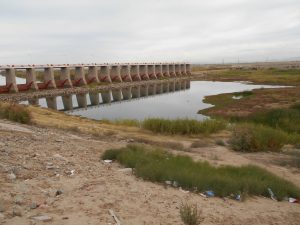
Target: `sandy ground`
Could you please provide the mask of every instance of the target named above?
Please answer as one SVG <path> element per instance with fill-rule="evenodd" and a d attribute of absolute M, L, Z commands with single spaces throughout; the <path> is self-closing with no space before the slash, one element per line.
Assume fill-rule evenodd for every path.
<path fill-rule="evenodd" d="M 144 181 L 135 177 L 132 173 L 118 171 L 122 168 L 117 163 L 105 164 L 100 159 L 100 155 L 108 148 L 124 146 L 131 140 L 114 136 L 100 137 L 91 136 L 50 128 L 40 128 L 32 126 L 20 125 L 5 121 L 0 121 L 0 224 L 22 225 L 31 224 L 79 225 L 86 224 L 115 224 L 113 219 L 109 214 L 108 210 L 112 208 L 124 225 L 137 225 L 152 224 L 171 225 L 182 224 L 179 214 L 180 203 L 186 201 L 197 204 L 203 210 L 204 224 L 240 225 L 265 224 L 283 224 L 298 225 L 300 220 L 300 204 L 293 204 L 286 202 L 276 202 L 270 199 L 260 197 L 250 198 L 245 202 L 216 198 L 206 198 L 194 193 L 185 193 L 178 189 Z M 260 164 L 282 176 L 286 177 L 300 186 L 299 172 L 269 164 L 264 155 L 248 155 L 238 154 L 220 146 L 209 145 L 205 147 L 193 149 L 188 153 L 184 152 L 180 154 L 190 154 L 196 159 L 205 159 L 215 164 L 232 164 L 236 165 L 252 163 Z M 48 216 L 50 221 L 44 222 L 32 218 L 38 215 Z"/>

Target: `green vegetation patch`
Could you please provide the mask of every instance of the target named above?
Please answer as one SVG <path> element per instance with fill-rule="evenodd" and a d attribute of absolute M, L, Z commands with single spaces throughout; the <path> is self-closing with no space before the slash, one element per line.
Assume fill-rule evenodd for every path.
<path fill-rule="evenodd" d="M 300 134 L 300 103 L 298 103 L 289 108 L 285 108 L 273 109 L 268 111 L 262 112 L 258 112 L 244 119 L 246 121 L 252 122 L 258 124 L 263 124 L 274 128 L 278 128 L 290 133 L 296 133 Z"/>
<path fill-rule="evenodd" d="M 166 183 L 164 181 L 176 181 L 178 185 L 185 189 L 200 192 L 209 190 L 213 190 L 217 196 L 225 197 L 234 194 L 244 193 L 248 195 L 261 195 L 269 197 L 268 188 L 272 190 L 278 199 L 281 200 L 285 197 L 289 197 L 300 198 L 300 189 L 293 184 L 259 167 L 250 165 L 238 167 L 228 166 L 215 167 L 206 162 L 194 161 L 189 156 L 175 155 L 157 148 L 147 148 L 141 145 L 130 145 L 121 149 L 114 149 L 106 151 L 102 156 L 102 159 L 107 159 L 116 160 L 126 167 L 135 168 L 135 175 L 144 179 L 154 182 Z"/>
<path fill-rule="evenodd" d="M 0 118 L 5 119 L 7 119 L 16 122 L 27 124 L 31 122 L 31 115 L 28 109 L 24 106 L 18 104 L 10 103 L 0 103 Z"/>
<path fill-rule="evenodd" d="M 251 152 L 268 151 L 279 152 L 284 145 L 290 142 L 292 138 L 290 135 L 283 131 L 266 126 L 262 125 L 250 124 L 238 124 L 233 128 L 232 135 L 229 142 L 233 150 L 245 152 Z"/>
<path fill-rule="evenodd" d="M 143 121 L 142 126 L 143 128 L 151 131 L 156 133 L 179 134 L 183 135 L 196 134 L 208 134 L 215 133 L 226 128 L 226 122 L 225 122 L 221 120 L 209 119 L 202 121 L 195 120 L 191 119 L 177 119 L 173 120 L 156 118 L 151 118 Z"/>

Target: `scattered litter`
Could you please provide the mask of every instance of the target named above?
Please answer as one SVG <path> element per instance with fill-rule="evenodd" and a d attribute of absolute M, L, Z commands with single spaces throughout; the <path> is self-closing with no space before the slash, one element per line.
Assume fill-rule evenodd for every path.
<path fill-rule="evenodd" d="M 52 219 L 52 217 L 45 215 L 42 215 L 38 216 L 34 216 L 30 218 L 38 221 L 44 221 L 45 222 L 53 220 Z"/>
<path fill-rule="evenodd" d="M 292 197 L 288 198 L 288 201 L 291 203 L 300 203 L 300 200 L 299 199 L 291 198 Z"/>
<path fill-rule="evenodd" d="M 121 222 L 120 221 L 112 209 L 110 209 L 109 212 L 110 214 L 114 219 L 116 223 L 116 225 L 121 225 Z"/>
<path fill-rule="evenodd" d="M 165 184 L 170 185 L 172 185 L 172 181 L 165 181 Z"/>
<path fill-rule="evenodd" d="M 120 172 L 127 173 L 132 173 L 133 169 L 132 171 L 132 168 L 125 168 L 117 170 Z"/>
<path fill-rule="evenodd" d="M 70 176 L 73 176 L 75 172 L 75 170 L 71 170 L 70 172 Z"/>
<path fill-rule="evenodd" d="M 277 201 L 277 200 L 273 192 L 269 187 L 268 190 L 268 191 L 272 200 Z"/>
<path fill-rule="evenodd" d="M 209 190 L 210 191 L 205 191 L 204 194 L 206 197 L 214 197 L 215 195 L 215 193 L 213 191 Z"/>
<path fill-rule="evenodd" d="M 243 98 L 243 96 L 239 95 L 241 96 L 232 96 L 232 99 L 236 99 L 237 100 Z"/>
<path fill-rule="evenodd" d="M 190 192 L 186 190 L 184 190 L 180 187 L 179 186 L 179 190 L 184 193 L 186 194 Z"/>
<path fill-rule="evenodd" d="M 104 160 L 103 159 L 104 163 L 112 163 L 112 160 Z"/>
<path fill-rule="evenodd" d="M 208 196 L 204 195 L 206 194 L 200 193 L 200 197 L 201 196 L 206 198 Z"/>
<path fill-rule="evenodd" d="M 235 198 L 237 201 L 241 201 L 241 195 L 239 194 L 238 195 L 237 194 Z"/>

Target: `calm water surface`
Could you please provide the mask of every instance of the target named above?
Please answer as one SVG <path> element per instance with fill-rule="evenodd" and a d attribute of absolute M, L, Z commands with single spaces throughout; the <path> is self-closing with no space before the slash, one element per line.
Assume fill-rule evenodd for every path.
<path fill-rule="evenodd" d="M 87 109 L 78 111 L 70 112 L 70 114 L 76 115 L 80 115 L 84 117 L 100 120 L 101 119 L 108 119 L 112 120 L 119 119 L 135 119 L 142 120 L 146 118 L 155 117 L 175 119 L 176 118 L 191 118 L 201 120 L 207 117 L 197 113 L 200 109 L 204 109 L 213 106 L 202 102 L 206 95 L 212 95 L 224 93 L 228 93 L 240 91 L 250 90 L 258 88 L 268 88 L 274 86 L 262 85 L 254 85 L 235 82 L 221 82 L 199 81 L 193 81 L 191 84 L 190 89 L 183 90 L 162 95 L 158 95 L 136 100 L 136 101 L 121 102 L 117 104 Z"/>

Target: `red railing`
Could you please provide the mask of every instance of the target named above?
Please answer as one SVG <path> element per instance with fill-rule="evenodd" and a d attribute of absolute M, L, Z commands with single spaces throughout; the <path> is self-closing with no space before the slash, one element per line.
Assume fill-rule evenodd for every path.
<path fill-rule="evenodd" d="M 106 79 L 108 79 L 108 76 L 104 76 L 106 77 L 100 78 L 101 83 L 102 82 L 105 82 Z"/>
<path fill-rule="evenodd" d="M 12 87 L 13 84 L 11 83 L 8 85 L 4 86 L 0 86 L 0 93 L 5 93 L 9 92 L 11 87 Z"/>
<path fill-rule="evenodd" d="M 64 87 L 65 83 L 69 80 L 67 79 L 63 80 L 56 81 L 56 84 L 57 88 L 60 88 Z"/>
<path fill-rule="evenodd" d="M 48 81 L 44 83 L 37 83 L 38 87 L 38 89 L 47 89 L 51 82 L 51 80 Z"/>
<path fill-rule="evenodd" d="M 72 82 L 73 86 L 79 86 L 81 81 L 84 79 L 80 78 L 76 80 L 73 80 Z"/>
<path fill-rule="evenodd" d="M 33 81 L 32 81 L 27 84 L 21 84 L 17 85 L 18 89 L 18 91 L 25 91 L 29 90 L 31 86 L 33 83 Z"/>
<path fill-rule="evenodd" d="M 96 77 L 93 77 L 87 80 L 87 84 L 93 83 L 96 79 Z"/>

